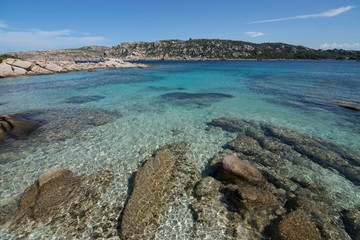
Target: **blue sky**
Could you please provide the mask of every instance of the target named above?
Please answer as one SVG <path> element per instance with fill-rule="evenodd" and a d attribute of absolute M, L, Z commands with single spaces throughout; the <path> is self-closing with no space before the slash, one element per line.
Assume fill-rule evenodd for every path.
<path fill-rule="evenodd" d="M 282 0 L 191 0 L 126 0 L 49 0 L 45 1 L 35 0 L 30 1 L 18 0 L 0 0 L 0 53 L 12 51 L 65 48 L 71 48 L 89 45 L 99 45 L 112 46 L 127 41 L 152 41 L 166 39 L 211 38 L 241 40 L 259 43 L 266 42 L 282 42 L 314 48 L 339 48 L 360 50 L 360 1 L 348 0 L 301 0 L 296 1 Z"/>

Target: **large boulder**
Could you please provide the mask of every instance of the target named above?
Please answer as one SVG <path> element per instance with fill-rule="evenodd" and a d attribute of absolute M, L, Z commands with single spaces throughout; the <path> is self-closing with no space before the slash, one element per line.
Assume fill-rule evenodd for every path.
<path fill-rule="evenodd" d="M 13 71 L 16 76 L 18 76 L 25 75 L 27 72 L 27 70 L 23 68 L 19 67 L 12 66 Z"/>
<path fill-rule="evenodd" d="M 13 71 L 12 67 L 4 62 L 2 63 L 0 63 L 0 77 L 7 77 L 16 76 L 16 75 Z"/>
<path fill-rule="evenodd" d="M 30 61 L 16 60 L 12 63 L 13 66 L 27 70 L 30 70 L 32 65 L 34 64 L 34 63 Z"/>
<path fill-rule="evenodd" d="M 235 155 L 233 154 L 228 154 L 223 157 L 222 162 L 222 179 L 227 179 L 232 180 L 236 182 L 236 180 L 241 180 L 255 185 L 262 184 L 266 183 L 266 180 L 258 169 L 250 163 L 248 161 L 242 160 Z"/>
<path fill-rule="evenodd" d="M 149 158 L 142 167 L 139 168 L 136 174 L 133 186 L 133 190 L 121 214 L 119 222 L 120 227 L 119 232 L 121 239 L 152 239 L 157 229 L 162 223 L 167 210 L 175 199 L 185 194 L 190 194 L 199 176 L 198 172 L 195 169 L 188 161 L 185 155 L 187 147 L 183 142 L 178 144 L 167 145 L 157 150 L 154 156 Z"/>
<path fill-rule="evenodd" d="M 67 169 L 61 168 L 56 168 L 43 173 L 35 182 L 25 190 L 20 200 L 14 221 L 12 225 L 14 231 L 25 236 L 29 233 L 29 226 L 33 228 L 38 225 L 40 226 L 48 224 L 52 232 L 61 232 L 61 235 L 72 239 L 76 239 L 80 238 L 91 220 L 91 216 L 98 207 L 98 204 L 101 198 L 105 193 L 108 186 L 113 181 L 113 173 L 108 171 L 97 172 L 87 175 L 77 175 Z"/>

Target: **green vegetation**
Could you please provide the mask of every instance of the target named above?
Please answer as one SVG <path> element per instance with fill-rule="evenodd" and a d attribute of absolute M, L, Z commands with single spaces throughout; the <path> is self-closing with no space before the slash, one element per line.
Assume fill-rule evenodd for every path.
<path fill-rule="evenodd" d="M 257 44 L 248 42 L 227 40 L 211 39 L 190 39 L 186 41 L 178 40 L 165 40 L 154 42 L 141 42 L 123 43 L 114 47 L 110 51 L 112 56 L 119 57 L 125 57 L 135 52 L 141 53 L 144 58 L 149 58 L 170 59 L 174 58 L 179 59 L 326 59 L 349 60 L 360 60 L 360 51 L 350 51 L 336 49 L 330 50 L 317 50 L 301 46 L 290 45 L 283 43 L 267 43 Z"/>
<path fill-rule="evenodd" d="M 8 58 L 13 58 L 18 59 L 20 58 L 7 54 L 0 54 L 0 63 L 2 63 L 2 61 Z"/>

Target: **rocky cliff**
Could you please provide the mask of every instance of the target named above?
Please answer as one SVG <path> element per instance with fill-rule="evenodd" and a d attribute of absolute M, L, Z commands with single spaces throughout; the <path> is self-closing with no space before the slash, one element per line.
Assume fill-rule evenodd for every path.
<path fill-rule="evenodd" d="M 113 47 L 105 52 L 113 57 L 144 60 L 178 60 L 183 59 L 196 60 L 219 59 L 351 59 L 353 60 L 360 59 L 360 51 L 330 50 L 317 50 L 301 46 L 290 45 L 283 43 L 267 43 L 257 44 L 248 42 L 227 40 L 209 39 L 190 39 L 186 41 L 180 40 L 165 40 L 153 42 L 127 42 Z"/>

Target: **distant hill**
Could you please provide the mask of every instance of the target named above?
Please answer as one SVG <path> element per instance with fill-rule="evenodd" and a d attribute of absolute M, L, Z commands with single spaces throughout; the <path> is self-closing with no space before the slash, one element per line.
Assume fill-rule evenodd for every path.
<path fill-rule="evenodd" d="M 104 57 L 114 57 L 132 60 L 201 60 L 224 59 L 320 59 L 355 60 L 360 60 L 360 51 L 335 49 L 331 50 L 317 50 L 301 46 L 297 46 L 284 43 L 264 43 L 258 44 L 249 42 L 213 39 L 190 39 L 188 40 L 164 40 L 153 42 L 125 42 L 111 48 L 102 46 L 90 46 L 73 49 L 53 50 L 12 52 L 7 54 L 23 59 L 52 60 L 96 61 Z"/>
<path fill-rule="evenodd" d="M 110 49 L 109 47 L 101 46 L 87 46 L 79 48 L 72 49 L 50 50 L 31 51 L 15 52 L 5 54 L 13 56 L 23 59 L 32 60 L 53 60 L 57 61 L 61 60 L 86 61 L 97 61 L 104 57 L 104 52 Z"/>
<path fill-rule="evenodd" d="M 202 60 L 211 59 L 345 59 L 356 60 L 360 59 L 360 51 L 335 50 L 317 50 L 301 46 L 290 45 L 283 43 L 267 43 L 257 44 L 248 42 L 227 40 L 211 39 L 190 39 L 185 41 L 181 40 L 165 40 L 153 42 L 128 42 L 112 47 L 108 54 L 115 57 L 134 59 L 154 59 L 158 60 L 162 59 L 166 60 L 169 59 L 198 59 Z"/>

